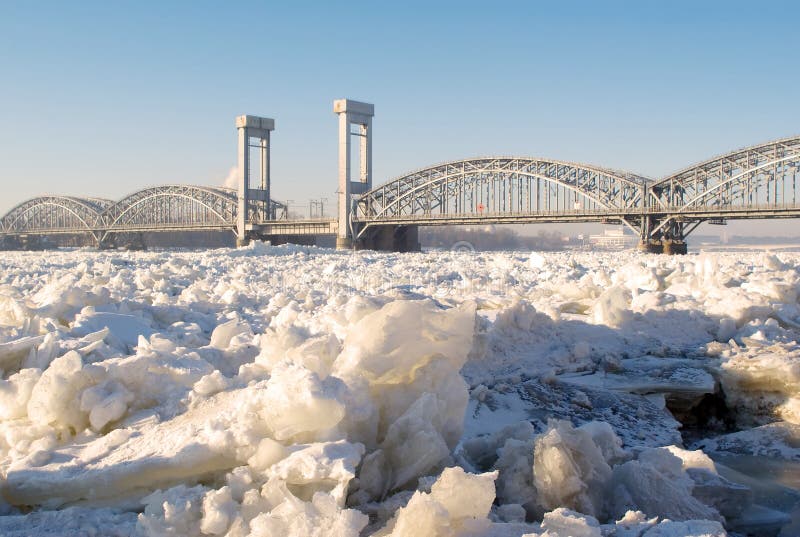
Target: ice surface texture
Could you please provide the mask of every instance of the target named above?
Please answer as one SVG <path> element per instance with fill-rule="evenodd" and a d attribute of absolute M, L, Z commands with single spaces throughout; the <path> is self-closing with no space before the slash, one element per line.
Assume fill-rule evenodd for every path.
<path fill-rule="evenodd" d="M 706 444 L 715 450 L 744 449 L 794 458 L 797 416 L 798 270 L 794 256 L 691 256 L 675 258 L 629 254 L 385 254 L 257 245 L 249 249 L 183 253 L 128 253 L 106 252 L 4 253 L 0 258 L 0 463 L 5 516 L 0 518 L 0 534 L 16 535 L 28 527 L 41 534 L 169 535 L 473 535 L 606 535 L 704 535 L 724 535 L 720 521 L 751 501 L 746 490 L 725 480 L 697 454 L 658 447 L 679 443 L 678 425 L 663 404 L 686 403 L 723 386 L 743 426 L 782 421 L 745 436 L 723 436 Z"/>

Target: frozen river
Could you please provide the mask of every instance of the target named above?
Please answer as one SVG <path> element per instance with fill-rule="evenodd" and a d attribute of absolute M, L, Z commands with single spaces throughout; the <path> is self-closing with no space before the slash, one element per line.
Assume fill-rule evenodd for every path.
<path fill-rule="evenodd" d="M 0 447 L 1 535 L 450 536 L 717 536 L 730 532 L 788 536 L 800 533 L 792 517 L 800 497 L 800 270 L 800 253 L 711 253 L 674 257 L 634 253 L 462 253 L 388 254 L 255 245 L 245 249 L 196 252 L 115 252 L 73 251 L 0 253 Z"/>

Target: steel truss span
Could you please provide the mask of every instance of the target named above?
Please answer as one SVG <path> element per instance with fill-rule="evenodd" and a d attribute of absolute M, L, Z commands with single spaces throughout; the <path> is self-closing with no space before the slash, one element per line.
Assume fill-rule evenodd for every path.
<path fill-rule="evenodd" d="M 125 231 L 147 231 L 157 229 L 189 230 L 194 229 L 211 229 L 233 225 L 236 212 L 237 196 L 234 190 L 220 188 L 179 185 L 171 185 L 145 189 L 127 196 L 107 209 L 102 216 L 103 222 L 108 232 Z"/>
<path fill-rule="evenodd" d="M 800 137 L 793 137 L 768 142 L 734 151 L 689 167 L 653 183 L 650 187 L 647 206 L 648 213 L 660 216 L 644 218 L 642 224 L 644 238 L 683 239 L 702 222 L 723 223 L 727 219 L 792 218 L 800 217 L 800 202 L 798 194 L 798 172 L 800 168 Z"/>
<path fill-rule="evenodd" d="M 517 158 L 480 158 L 445 163 L 406 174 L 368 192 L 358 199 L 352 225 L 361 235 L 371 227 L 383 225 L 420 225 L 486 223 L 612 221 L 623 222 L 640 233 L 643 240 L 666 238 L 682 239 L 702 221 L 741 218 L 800 217 L 800 205 L 797 176 L 800 165 L 800 136 L 775 141 L 735 151 L 693 166 L 659 181 L 629 173 L 586 165 L 545 159 Z"/>
<path fill-rule="evenodd" d="M 775 206 L 781 204 L 795 204 L 797 172 L 800 167 L 800 136 L 773 141 L 739 150 L 716 157 L 683 170 L 654 183 L 651 188 L 651 205 L 655 207 L 680 207 L 687 211 L 726 209 L 730 208 Z"/>
<path fill-rule="evenodd" d="M 167 185 L 143 189 L 133 193 L 116 202 L 110 200 L 61 196 L 43 196 L 31 199 L 15 207 L 0 219 L 0 233 L 8 235 L 91 234 L 99 244 L 113 234 L 155 231 L 235 230 L 238 199 L 236 190 L 226 188 L 183 185 Z M 278 201 L 271 200 L 272 214 L 285 216 L 286 206 Z"/>
<path fill-rule="evenodd" d="M 47 232 L 48 233 L 80 233 L 91 232 L 96 229 L 101 219 L 100 215 L 114 203 L 113 201 L 93 198 L 81 198 L 65 196 L 41 196 L 26 201 L 13 208 L 0 219 L 0 231 L 4 233 L 14 233 L 18 234 Z"/>
<path fill-rule="evenodd" d="M 646 195 L 647 180 L 636 175 L 579 164 L 538 158 L 499 157 L 471 159 L 445 163 L 412 172 L 366 193 L 358 200 L 354 220 L 366 226 L 390 222 L 441 222 L 477 220 L 509 220 L 517 216 L 523 222 L 528 217 L 563 216 L 567 218 L 582 217 L 594 220 L 606 215 L 629 211 L 641 206 L 642 200 Z"/>

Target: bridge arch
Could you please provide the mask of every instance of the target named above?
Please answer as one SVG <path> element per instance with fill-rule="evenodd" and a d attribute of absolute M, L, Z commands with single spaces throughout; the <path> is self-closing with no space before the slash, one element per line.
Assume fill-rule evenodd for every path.
<path fill-rule="evenodd" d="M 101 213 L 109 207 L 113 205 L 113 201 L 97 198 L 82 198 L 66 196 L 40 196 L 28 200 L 19 204 L 13 208 L 0 219 L 0 230 L 7 234 L 46 233 L 78 233 L 93 232 L 99 222 Z"/>
<path fill-rule="evenodd" d="M 166 227 L 175 230 L 202 230 L 234 225 L 237 206 L 237 195 L 235 190 L 226 188 L 184 185 L 167 185 L 147 188 L 131 193 L 107 208 L 101 216 L 105 236 L 110 233 L 155 231 Z"/>
<path fill-rule="evenodd" d="M 766 208 L 797 204 L 796 188 L 800 173 L 800 136 L 771 141 L 724 154 L 686 168 L 652 184 L 649 196 L 650 205 L 655 208 L 681 212 L 708 210 L 724 211 L 729 210 Z"/>
<path fill-rule="evenodd" d="M 623 212 L 642 205 L 649 181 L 633 174 L 568 162 L 537 158 L 503 157 L 470 159 L 448 162 L 410 172 L 363 194 L 358 200 L 354 220 L 368 224 L 418 215 L 441 218 L 462 215 L 487 217 L 520 214 L 540 214 L 573 212 L 577 214 Z"/>

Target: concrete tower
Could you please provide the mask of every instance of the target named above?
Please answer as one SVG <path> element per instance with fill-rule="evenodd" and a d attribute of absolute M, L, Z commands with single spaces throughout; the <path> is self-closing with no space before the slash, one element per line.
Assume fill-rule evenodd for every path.
<path fill-rule="evenodd" d="M 350 215 L 352 208 L 352 196 L 361 194 L 371 189 L 372 185 L 372 118 L 374 114 L 374 105 L 346 99 L 334 100 L 334 112 L 339 115 L 339 179 L 338 202 L 338 225 L 337 248 L 348 248 L 352 246 L 352 235 L 350 225 Z M 360 171 L 358 180 L 354 181 L 351 174 L 351 136 L 360 136 Z M 352 132 L 352 125 L 357 125 L 357 132 Z"/>
<path fill-rule="evenodd" d="M 255 220 L 269 220 L 275 218 L 271 211 L 270 156 L 270 134 L 274 127 L 274 119 L 260 117 L 248 115 L 243 115 L 236 118 L 236 124 L 238 131 L 238 185 L 237 244 L 241 246 L 248 243 L 248 225 Z M 258 177 L 258 183 L 253 186 L 253 175 L 251 171 L 251 148 L 260 151 L 260 158 L 257 165 Z"/>

